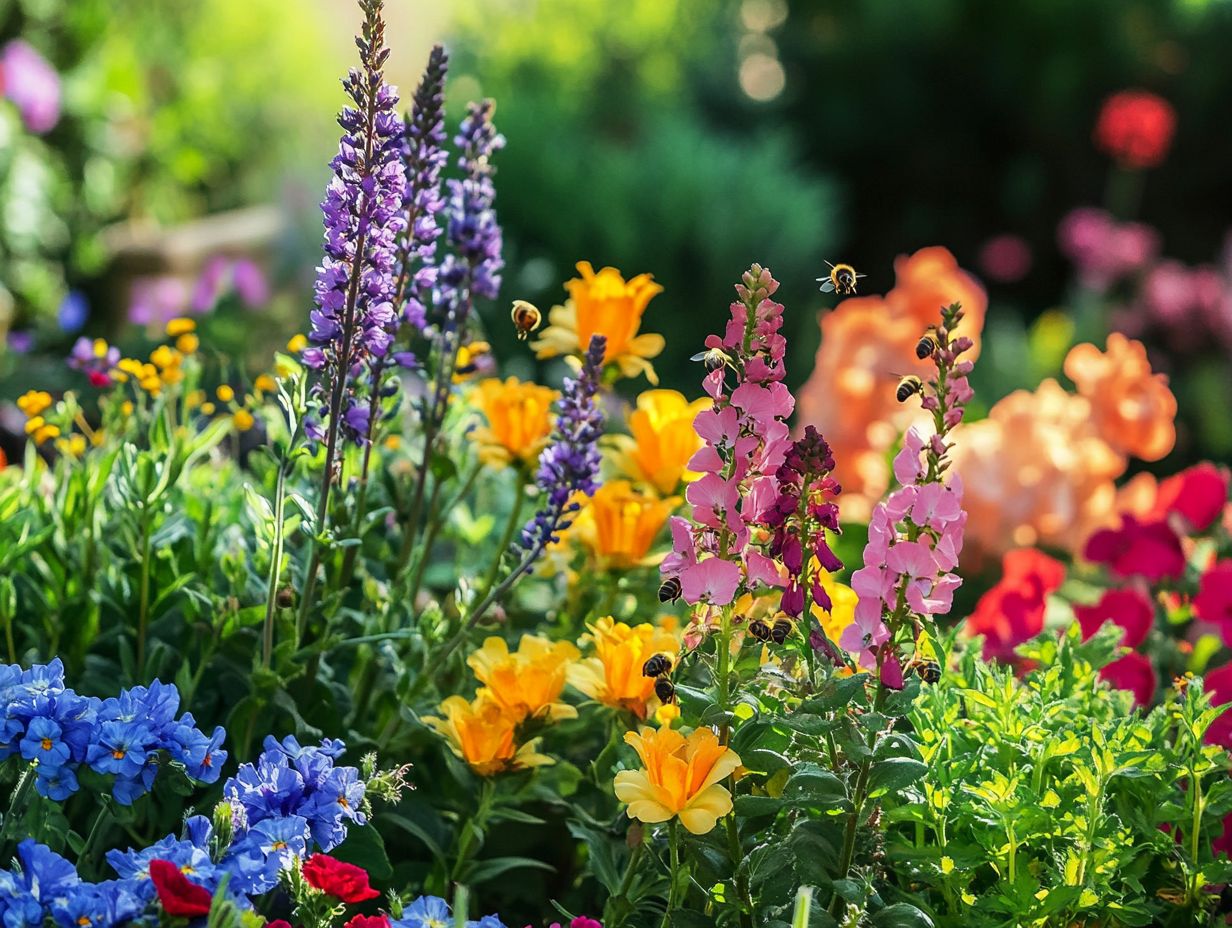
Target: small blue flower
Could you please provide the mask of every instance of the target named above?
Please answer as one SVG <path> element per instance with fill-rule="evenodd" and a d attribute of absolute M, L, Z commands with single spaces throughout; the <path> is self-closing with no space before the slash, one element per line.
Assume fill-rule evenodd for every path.
<path fill-rule="evenodd" d="M 67 334 L 74 334 L 80 330 L 88 319 L 90 311 L 88 302 L 80 291 L 69 291 L 63 299 L 58 309 L 58 323 L 61 331 Z"/>
<path fill-rule="evenodd" d="M 82 884 L 70 892 L 65 899 L 52 905 L 52 914 L 56 924 L 62 928 L 109 928 L 128 922 L 145 907 L 124 882 L 116 881 L 107 881 L 96 884 Z"/>
<path fill-rule="evenodd" d="M 57 802 L 62 802 L 77 791 L 79 787 L 77 778 L 73 770 L 67 766 L 62 766 L 49 773 L 44 773 L 41 769 L 35 782 L 36 790 L 40 795 Z"/>
<path fill-rule="evenodd" d="M 432 896 L 421 896 L 404 908 L 400 919 L 392 922 L 393 928 L 449 928 L 453 924 L 449 905 L 444 899 Z"/>
<path fill-rule="evenodd" d="M 152 732 L 143 724 L 123 721 L 106 721 L 100 727 L 97 742 L 91 745 L 87 753 L 87 762 L 98 772 L 131 779 L 140 775 L 147 762 L 147 744 L 153 740 Z"/>
<path fill-rule="evenodd" d="M 466 922 L 466 928 L 507 928 L 497 915 L 492 914 L 483 917 L 477 920 L 470 920 Z"/>
<path fill-rule="evenodd" d="M 70 759 L 70 748 L 61 739 L 62 727 L 52 719 L 39 717 L 32 720 L 27 729 L 25 737 L 20 742 L 21 754 L 25 760 L 37 762 L 39 773 L 44 776 L 51 776 Z"/>

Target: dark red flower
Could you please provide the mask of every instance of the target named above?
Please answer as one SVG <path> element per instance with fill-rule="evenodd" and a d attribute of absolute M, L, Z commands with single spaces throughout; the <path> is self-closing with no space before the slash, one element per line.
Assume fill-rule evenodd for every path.
<path fill-rule="evenodd" d="M 113 382 L 109 375 L 101 371 L 91 370 L 86 372 L 90 383 L 94 387 L 102 389 L 111 386 Z"/>
<path fill-rule="evenodd" d="M 312 886 L 347 903 L 355 903 L 377 897 L 380 893 L 370 886 L 367 872 L 358 866 L 344 862 L 325 854 L 317 853 L 308 858 L 303 865 L 302 871 L 305 879 Z"/>
<path fill-rule="evenodd" d="M 1160 516 L 1177 515 L 1183 520 L 1184 526 L 1190 533 L 1202 533 L 1209 529 L 1219 517 L 1228 501 L 1229 476 L 1227 471 L 1209 462 L 1202 462 L 1162 481 L 1158 488 L 1156 502 L 1156 514 Z"/>
<path fill-rule="evenodd" d="M 190 881 L 175 863 L 166 860 L 156 859 L 150 862 L 149 871 L 159 899 L 164 909 L 169 915 L 183 917 L 195 917 L 207 915 L 211 909 L 212 895 L 209 890 Z"/>
<path fill-rule="evenodd" d="M 984 655 L 986 659 L 1013 660 L 1015 647 L 1042 632 L 1047 596 L 1061 586 L 1065 575 L 1064 565 L 1032 547 L 1008 551 L 1003 558 L 1003 574 L 998 583 L 982 596 L 965 625 L 968 635 L 981 635 L 985 636 Z"/>
<path fill-rule="evenodd" d="M 1232 702 L 1232 662 L 1206 674 L 1204 680 L 1205 691 L 1212 695 L 1212 705 L 1221 705 Z M 1206 732 L 1205 741 L 1209 744 L 1217 744 L 1232 751 L 1232 706 L 1225 712 L 1213 722 Z"/>
<path fill-rule="evenodd" d="M 1219 626 L 1226 643 L 1232 646 L 1232 560 L 1223 560 L 1217 562 L 1204 573 L 1199 582 L 1199 589 L 1194 601 L 1194 610 L 1198 617 Z"/>
<path fill-rule="evenodd" d="M 291 924 L 287 921 L 282 919 L 278 919 L 265 922 L 265 928 L 292 928 Z"/>
<path fill-rule="evenodd" d="M 1156 95 L 1145 91 L 1130 90 L 1114 94 L 1105 101 L 1099 115 L 1094 132 L 1095 143 L 1100 149 L 1126 166 L 1139 169 L 1158 166 L 1163 161 L 1168 151 L 1175 130 L 1176 118 L 1175 111 L 1167 101 Z"/>
<path fill-rule="evenodd" d="M 1098 530 L 1089 538 L 1084 551 L 1084 558 L 1094 563 L 1106 565 L 1112 574 L 1120 577 L 1141 576 L 1152 582 L 1157 582 L 1162 579 L 1179 579 L 1185 571 L 1185 558 L 1180 539 L 1164 520 L 1140 522 L 1133 515 L 1125 514 L 1119 528 Z"/>
<path fill-rule="evenodd" d="M 344 928 L 390 928 L 390 921 L 387 915 L 383 914 L 375 915 L 367 915 L 357 914 L 346 923 Z"/>
<path fill-rule="evenodd" d="M 1074 613 L 1082 629 L 1083 639 L 1089 639 L 1108 620 L 1125 630 L 1121 642 L 1126 647 L 1135 648 L 1142 644 L 1153 626 L 1155 614 L 1153 604 L 1145 594 L 1135 589 L 1107 589 L 1095 605 L 1074 607 Z"/>
<path fill-rule="evenodd" d="M 1151 661 L 1146 656 L 1136 652 L 1131 652 L 1101 669 L 1099 676 L 1115 688 L 1132 691 L 1137 706 L 1144 706 L 1150 703 L 1157 686 L 1157 677 Z"/>

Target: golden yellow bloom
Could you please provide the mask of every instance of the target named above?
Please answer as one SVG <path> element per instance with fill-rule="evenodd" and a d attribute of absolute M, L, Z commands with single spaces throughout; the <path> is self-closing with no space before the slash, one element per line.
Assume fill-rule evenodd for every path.
<path fill-rule="evenodd" d="M 511 377 L 503 381 L 495 378 L 480 381 L 472 393 L 472 401 L 487 419 L 487 426 L 473 429 L 471 439 L 477 443 L 480 460 L 493 467 L 503 466 L 514 460 L 529 462 L 535 460 L 546 444 L 552 428 L 551 409 L 559 394 L 550 388 Z"/>
<path fill-rule="evenodd" d="M 467 344 L 459 346 L 457 354 L 453 376 L 453 382 L 460 383 L 470 380 L 478 370 L 481 362 L 491 351 L 490 344 L 485 341 L 476 340 Z"/>
<path fill-rule="evenodd" d="M 127 417 L 132 415 L 134 411 L 134 405 L 131 401 L 125 400 L 121 405 L 120 410 L 122 416 Z"/>
<path fill-rule="evenodd" d="M 110 347 L 105 339 L 98 338 L 93 341 L 93 349 L 95 357 L 101 359 L 106 357 Z"/>
<path fill-rule="evenodd" d="M 199 347 L 199 339 L 194 333 L 185 333 L 177 338 L 175 343 L 176 349 L 186 355 L 195 353 Z"/>
<path fill-rule="evenodd" d="M 56 440 L 56 447 L 62 454 L 76 458 L 80 458 L 85 452 L 87 448 L 86 438 L 82 435 L 74 433 L 66 438 L 60 438 Z"/>
<path fill-rule="evenodd" d="M 46 422 L 42 416 L 33 416 L 25 424 L 25 432 L 36 445 L 41 445 L 50 439 L 58 438 L 62 432 L 58 426 Z"/>
<path fill-rule="evenodd" d="M 232 421 L 234 426 L 237 431 L 244 432 L 249 430 L 255 425 L 255 419 L 251 412 L 244 408 L 240 408 L 235 411 L 232 417 Z"/>
<path fill-rule="evenodd" d="M 259 391 L 265 393 L 272 393 L 277 392 L 277 383 L 274 378 L 267 374 L 262 374 L 257 376 L 254 382 L 254 387 Z"/>
<path fill-rule="evenodd" d="M 565 684 L 568 665 L 580 657 L 577 648 L 569 642 L 553 642 L 541 636 L 523 635 L 517 651 L 511 653 L 503 639 L 495 636 L 487 638 L 481 648 L 470 655 L 466 661 L 484 687 L 480 692 L 496 704 L 517 724 L 527 718 L 545 718 L 552 721 L 576 717 L 576 709 L 560 700 Z"/>
<path fill-rule="evenodd" d="M 30 390 L 17 399 L 16 403 L 20 410 L 29 418 L 41 415 L 45 411 L 52 405 L 52 398 L 50 394 L 44 391 Z"/>
<path fill-rule="evenodd" d="M 160 345 L 150 354 L 150 361 L 158 367 L 164 370 L 178 366 L 182 362 L 182 357 L 178 351 L 166 345 Z"/>
<path fill-rule="evenodd" d="M 678 504 L 679 498 L 662 499 L 636 490 L 628 481 L 617 480 L 604 483 L 583 507 L 569 534 L 580 541 L 603 567 L 627 568 L 648 563 L 648 555 L 653 542 Z"/>
<path fill-rule="evenodd" d="M 205 403 L 206 397 L 204 390 L 197 389 L 187 393 L 184 399 L 186 408 L 191 409 L 199 407 Z"/>
<path fill-rule="evenodd" d="M 564 305 L 555 307 L 549 312 L 549 323 L 533 346 L 539 358 L 584 354 L 593 334 L 601 334 L 607 337 L 605 364 L 617 364 L 623 377 L 634 377 L 644 372 L 651 384 L 657 384 L 657 377 L 648 359 L 658 356 L 666 344 L 660 334 L 638 334 L 643 314 L 650 300 L 663 290 L 649 274 L 641 274 L 626 282 L 618 269 L 607 266 L 597 273 L 589 262 L 582 261 L 575 265 L 581 277 L 568 281 L 565 286 L 569 296 Z"/>
<path fill-rule="evenodd" d="M 629 414 L 627 421 L 631 436 L 614 436 L 613 441 L 616 448 L 615 464 L 620 473 L 634 480 L 648 484 L 663 496 L 675 492 L 682 479 L 689 481 L 701 476 L 686 469 L 687 463 L 703 442 L 693 428 L 693 421 L 697 414 L 712 405 L 705 397 L 690 404 L 682 394 L 673 390 L 655 389 L 645 391 L 638 396 L 635 409 Z"/>
<path fill-rule="evenodd" d="M 812 614 L 817 618 L 820 625 L 831 642 L 837 643 L 842 633 L 854 620 L 854 612 L 859 596 L 848 586 L 838 582 L 833 574 L 820 569 L 815 558 L 812 564 L 820 585 L 830 597 L 832 605 L 831 610 L 827 612 L 815 604 L 811 607 Z"/>
<path fill-rule="evenodd" d="M 611 707 L 632 712 L 641 720 L 647 717 L 649 704 L 657 699 L 654 694 L 654 678 L 645 676 L 642 671 L 643 664 L 654 654 L 667 654 L 675 664 L 679 643 L 676 635 L 650 624 L 631 626 L 608 617 L 601 618 L 589 627 L 595 650 L 594 656 L 571 665 L 568 670 L 568 682 L 591 699 Z"/>
<path fill-rule="evenodd" d="M 201 408 L 202 414 L 208 416 L 213 415 L 216 410 L 214 403 L 209 401 L 202 403 Z"/>
<path fill-rule="evenodd" d="M 518 747 L 515 740 L 517 723 L 489 698 L 482 694 L 470 702 L 460 696 L 451 696 L 441 704 L 440 710 L 445 718 L 425 717 L 424 721 L 447 738 L 453 751 L 467 763 L 476 774 L 483 776 L 492 776 L 506 771 L 544 765 L 553 763 L 552 759 L 536 752 L 537 741 L 531 741 Z"/>
<path fill-rule="evenodd" d="M 235 394 L 233 389 L 230 385 L 222 384 L 215 390 L 217 399 L 222 402 L 228 403 L 234 400 Z"/>
<path fill-rule="evenodd" d="M 387 435 L 383 441 L 383 444 L 386 449 L 392 451 L 396 450 L 401 447 L 401 438 L 397 435 Z"/>
<path fill-rule="evenodd" d="M 615 792 L 618 799 L 629 804 L 628 816 L 646 823 L 658 823 L 677 817 L 692 834 L 704 834 L 713 829 L 719 818 L 727 814 L 732 808 L 731 794 L 719 782 L 740 767 L 741 760 L 735 752 L 721 744 L 710 728 L 698 728 L 687 738 L 668 727 L 626 733 L 624 740 L 636 750 L 645 769 L 620 771 L 615 778 Z"/>
<path fill-rule="evenodd" d="M 303 351 L 308 345 L 308 341 L 305 335 L 301 333 L 293 336 L 287 343 L 287 350 L 292 353 L 297 354 Z"/>
<path fill-rule="evenodd" d="M 172 338 L 195 332 L 196 328 L 196 323 L 193 319 L 184 317 L 178 317 L 170 320 L 166 323 L 165 332 L 167 336 Z"/>

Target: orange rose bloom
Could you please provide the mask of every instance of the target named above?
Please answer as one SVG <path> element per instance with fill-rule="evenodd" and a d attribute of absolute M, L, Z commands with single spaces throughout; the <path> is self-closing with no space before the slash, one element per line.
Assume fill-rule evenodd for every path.
<path fill-rule="evenodd" d="M 712 405 L 707 397 L 690 403 L 679 391 L 656 389 L 645 391 L 638 396 L 635 409 L 629 413 L 627 420 L 631 436 L 612 436 L 616 450 L 615 465 L 622 474 L 651 486 L 660 494 L 666 496 L 676 491 L 682 479 L 691 480 L 701 476 L 686 469 L 686 464 L 703 443 L 692 426 L 697 414 Z"/>
<path fill-rule="evenodd" d="M 467 663 L 483 686 L 478 694 L 499 706 L 505 714 L 516 723 L 528 718 L 558 720 L 576 717 L 576 709 L 561 700 L 568 665 L 579 657 L 577 649 L 570 643 L 527 634 L 522 636 L 517 652 L 510 652 L 505 641 L 495 635 L 486 639 L 482 647 L 468 655 Z"/>
<path fill-rule="evenodd" d="M 518 746 L 516 738 L 517 720 L 506 714 L 499 705 L 482 693 L 471 702 L 460 696 L 450 696 L 439 707 L 444 717 L 425 717 L 424 721 L 447 739 L 452 750 L 479 776 L 492 776 L 506 771 L 522 769 L 554 763 L 551 759 L 536 752 L 537 739 Z"/>
<path fill-rule="evenodd" d="M 914 319 L 920 331 L 938 322 L 940 308 L 956 302 L 962 303 L 964 318 L 955 333 L 971 338 L 974 345 L 963 357 L 974 362 L 980 354 L 981 338 L 987 307 L 987 296 L 979 282 L 971 275 L 961 269 L 953 255 L 943 246 L 924 247 L 910 256 L 899 256 L 895 261 L 896 284 L 885 299 L 897 313 Z"/>
<path fill-rule="evenodd" d="M 654 693 L 655 678 L 643 675 L 642 668 L 646 661 L 655 654 L 666 654 L 675 662 L 679 644 L 677 636 L 670 631 L 650 623 L 631 626 L 604 616 L 591 626 L 589 638 L 594 644 L 594 656 L 571 665 L 568 674 L 569 683 L 590 698 L 611 707 L 632 712 L 641 720 L 647 717 L 649 703 L 658 701 Z"/>
<path fill-rule="evenodd" d="M 646 823 L 658 823 L 677 817 L 688 831 L 694 834 L 705 834 L 714 828 L 717 820 L 732 810 L 731 794 L 720 783 L 740 766 L 741 759 L 732 749 L 722 746 L 711 728 L 699 728 L 687 737 L 669 728 L 626 733 L 624 740 L 636 750 L 643 764 L 643 769 L 621 771 L 615 775 L 614 787 L 617 798 L 628 804 L 628 816 Z"/>
<path fill-rule="evenodd" d="M 1076 385 L 1079 393 L 1090 401 L 1096 428 L 1108 443 L 1121 452 L 1149 461 L 1159 461 L 1173 449 L 1176 437 L 1174 422 L 1177 411 L 1177 401 L 1169 388 L 1166 376 L 1153 373 L 1143 344 L 1112 332 L 1107 338 L 1107 350 L 1103 353 L 1093 344 L 1080 344 L 1071 349 L 1064 363 L 1064 372 Z"/>
<path fill-rule="evenodd" d="M 471 433 L 471 440 L 477 444 L 480 460 L 491 466 L 502 466 L 516 459 L 523 462 L 533 462 L 547 443 L 552 428 L 551 415 L 552 406 L 560 394 L 550 388 L 509 377 L 504 381 L 494 378 L 480 381 L 471 395 L 472 401 L 486 419 L 488 425 L 475 428 Z"/>
<path fill-rule="evenodd" d="M 569 534 L 580 541 L 603 567 L 628 568 L 652 562 L 648 558 L 652 544 L 679 502 L 678 496 L 664 499 L 635 490 L 628 481 L 616 480 L 604 483 L 584 505 Z"/>

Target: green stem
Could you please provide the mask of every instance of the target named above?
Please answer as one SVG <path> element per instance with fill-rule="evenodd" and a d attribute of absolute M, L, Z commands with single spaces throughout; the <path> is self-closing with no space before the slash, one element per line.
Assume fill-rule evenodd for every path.
<path fill-rule="evenodd" d="M 92 874 L 94 870 L 94 864 L 98 855 L 102 849 L 99 839 L 104 832 L 104 825 L 111 822 L 111 810 L 108 802 L 103 802 L 94 818 L 92 825 L 78 858 L 79 862 L 79 868 L 85 866 Z"/>
<path fill-rule="evenodd" d="M 151 524 L 152 520 L 147 506 L 143 511 L 142 528 L 142 556 L 140 572 L 140 596 L 138 620 L 138 633 L 136 651 L 136 671 L 138 679 L 143 679 L 148 622 L 150 586 Z"/>
<path fill-rule="evenodd" d="M 277 602 L 277 594 L 280 582 L 284 540 L 284 516 L 285 494 L 286 462 L 279 461 L 274 501 L 274 535 L 268 581 L 267 598 L 262 640 L 262 667 L 268 670 L 271 663 Z"/>
<path fill-rule="evenodd" d="M 475 831 L 482 832 L 489 814 L 494 793 L 494 789 L 491 780 L 485 778 L 482 782 L 478 806 L 474 815 L 465 825 L 459 838 L 458 851 L 454 865 L 450 873 L 450 883 L 457 883 L 460 879 L 471 852 L 471 847 L 473 843 L 473 835 Z"/>
<path fill-rule="evenodd" d="M 515 485 L 514 502 L 499 541 L 495 555 L 484 578 L 482 587 L 485 597 L 492 588 L 499 573 L 500 567 L 513 538 L 515 532 L 519 526 L 525 497 L 524 488 L 525 479 L 523 469 L 519 466 L 515 471 Z"/>
<path fill-rule="evenodd" d="M 29 802 L 31 788 L 35 780 L 34 766 L 30 765 L 24 769 L 11 796 L 8 809 L 0 826 L 0 860 L 7 860 L 11 850 L 8 845 L 9 836 L 13 822 L 23 817 Z"/>
<path fill-rule="evenodd" d="M 678 821 L 675 817 L 668 822 L 670 865 L 668 899 L 662 922 L 662 928 L 666 928 L 670 923 L 671 914 L 678 906 L 677 893 L 677 887 L 679 883 L 680 863 L 678 832 Z"/>

